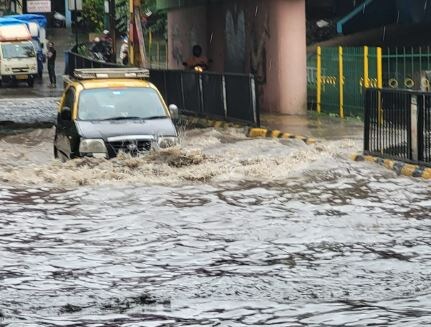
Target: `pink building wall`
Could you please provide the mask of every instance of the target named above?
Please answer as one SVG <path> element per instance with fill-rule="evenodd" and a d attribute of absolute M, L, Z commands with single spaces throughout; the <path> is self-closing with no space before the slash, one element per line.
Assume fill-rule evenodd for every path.
<path fill-rule="evenodd" d="M 168 61 L 168 65 L 169 69 L 183 69 L 183 64 L 192 54 L 192 46 L 199 43 L 203 48 L 205 54 L 207 51 L 207 24 L 206 20 L 207 10 L 205 6 L 198 7 L 186 8 L 173 10 L 168 13 L 168 46 L 169 50 Z"/>
<path fill-rule="evenodd" d="M 307 88 L 306 63 L 306 40 L 305 1 L 301 0 L 271 0 L 271 14 L 272 28 L 275 32 L 274 36 L 267 45 L 272 48 L 273 58 L 269 59 L 267 70 L 277 75 L 273 77 L 272 83 L 278 83 L 278 89 L 267 86 L 264 92 L 264 102 L 266 98 L 269 102 L 261 104 L 272 112 L 276 112 L 292 114 L 306 114 Z"/>
<path fill-rule="evenodd" d="M 186 60 L 191 54 L 191 48 L 196 40 L 203 48 L 208 57 L 213 60 L 210 69 L 214 71 L 229 72 L 251 73 L 255 75 L 258 88 L 261 110 L 265 112 L 289 114 L 306 114 L 306 47 L 305 0 L 237 0 L 200 7 L 173 10 L 168 13 L 169 55 L 169 68 L 174 69 L 183 68 L 179 59 Z"/>

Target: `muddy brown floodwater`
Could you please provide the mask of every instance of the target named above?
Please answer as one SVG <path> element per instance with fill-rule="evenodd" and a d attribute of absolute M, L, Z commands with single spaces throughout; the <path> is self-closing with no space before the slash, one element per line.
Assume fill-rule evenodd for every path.
<path fill-rule="evenodd" d="M 184 133 L 181 148 L 139 158 L 122 157 L 114 160 L 77 160 L 63 164 L 52 160 L 52 129 L 37 129 L 0 136 L 0 326 L 15 326 L 426 326 L 431 325 L 431 189 L 428 181 L 397 176 L 392 172 L 369 163 L 349 161 L 349 154 L 361 149 L 361 140 L 321 141 L 311 147 L 297 141 L 246 139 L 241 130 L 192 130 Z"/>

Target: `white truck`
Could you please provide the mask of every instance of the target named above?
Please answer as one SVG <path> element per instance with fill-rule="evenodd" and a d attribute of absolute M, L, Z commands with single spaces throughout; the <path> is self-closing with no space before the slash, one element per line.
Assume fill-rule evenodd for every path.
<path fill-rule="evenodd" d="M 13 18 L 21 21 L 26 23 L 32 37 L 32 41 L 36 51 L 38 67 L 38 77 L 42 78 L 43 69 L 43 65 L 46 61 L 47 47 L 46 33 L 47 23 L 47 19 L 45 16 L 38 14 L 20 14 L 18 15 L 7 16 L 7 18 Z"/>
<path fill-rule="evenodd" d="M 11 18 L 0 18 L 0 83 L 7 82 L 15 83 L 19 81 L 26 81 L 29 86 L 33 87 L 35 75 L 37 74 L 37 59 L 35 50 L 30 32 L 26 24 L 18 20 Z"/>

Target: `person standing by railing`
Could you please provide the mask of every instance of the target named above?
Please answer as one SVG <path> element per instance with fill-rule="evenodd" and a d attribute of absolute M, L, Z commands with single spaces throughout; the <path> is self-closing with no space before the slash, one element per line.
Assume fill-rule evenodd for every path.
<path fill-rule="evenodd" d="M 50 83 L 49 87 L 54 88 L 56 88 L 56 78 L 55 67 L 56 55 L 56 51 L 54 47 L 54 43 L 49 41 L 48 46 L 47 58 L 48 64 L 47 64 Z"/>
<path fill-rule="evenodd" d="M 187 69 L 194 70 L 198 72 L 200 72 L 208 70 L 208 66 L 209 62 L 208 58 L 202 55 L 203 50 L 201 46 L 199 45 L 194 45 L 192 51 L 193 55 L 189 58 L 183 64 L 186 68 Z"/>

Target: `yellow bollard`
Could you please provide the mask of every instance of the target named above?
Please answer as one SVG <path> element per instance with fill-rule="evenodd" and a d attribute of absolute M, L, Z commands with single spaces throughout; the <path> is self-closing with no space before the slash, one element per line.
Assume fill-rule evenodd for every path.
<path fill-rule="evenodd" d="M 364 84 L 365 88 L 369 88 L 369 58 L 368 53 L 369 55 L 369 50 L 367 46 L 364 46 Z"/>
<path fill-rule="evenodd" d="M 377 49 L 377 88 L 382 90 L 383 86 L 382 67 L 382 50 L 379 46 Z M 381 126 L 383 123 L 383 109 L 381 105 L 381 93 L 379 90 L 378 95 L 378 100 L 377 98 L 378 104 L 378 124 Z"/>

